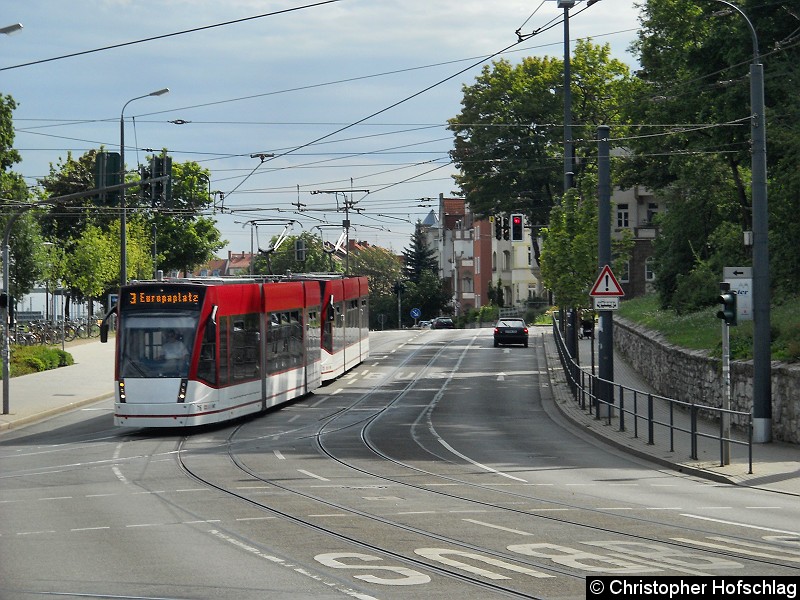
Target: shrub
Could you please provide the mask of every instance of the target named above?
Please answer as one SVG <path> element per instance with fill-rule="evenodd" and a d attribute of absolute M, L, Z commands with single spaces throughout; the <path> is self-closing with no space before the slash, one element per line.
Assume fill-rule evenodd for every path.
<path fill-rule="evenodd" d="M 11 346 L 11 353 L 10 372 L 11 376 L 19 376 L 28 374 L 57 368 L 74 364 L 74 360 L 71 354 L 56 347 L 50 346 Z"/>

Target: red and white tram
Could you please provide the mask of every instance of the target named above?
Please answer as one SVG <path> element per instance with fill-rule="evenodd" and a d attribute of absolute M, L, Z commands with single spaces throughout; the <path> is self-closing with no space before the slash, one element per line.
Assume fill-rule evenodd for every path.
<path fill-rule="evenodd" d="M 369 355 L 368 292 L 366 277 L 300 275 L 278 280 L 208 279 L 181 279 L 135 283 L 122 287 L 117 306 L 114 425 L 130 427 L 170 427 L 193 426 L 225 421 L 261 411 L 309 393 L 362 362 Z M 102 339 L 107 339 L 107 328 L 103 326 Z"/>

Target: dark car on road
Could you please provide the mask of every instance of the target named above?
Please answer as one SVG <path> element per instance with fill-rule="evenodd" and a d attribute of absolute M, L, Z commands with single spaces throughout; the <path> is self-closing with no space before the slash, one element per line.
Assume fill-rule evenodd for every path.
<path fill-rule="evenodd" d="M 455 328 L 453 320 L 451 318 L 443 317 L 438 317 L 433 320 L 431 326 L 432 329 L 453 329 Z"/>
<path fill-rule="evenodd" d="M 494 330 L 494 346 L 497 347 L 502 344 L 522 344 L 524 347 L 528 347 L 528 329 L 524 320 L 517 318 L 502 318 L 496 322 Z"/>

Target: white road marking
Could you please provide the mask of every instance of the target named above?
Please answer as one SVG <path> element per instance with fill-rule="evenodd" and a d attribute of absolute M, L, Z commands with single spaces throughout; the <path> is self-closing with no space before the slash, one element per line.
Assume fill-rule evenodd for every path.
<path fill-rule="evenodd" d="M 511 479 L 525 483 L 529 483 L 527 481 L 518 477 L 502 472 L 473 460 L 457 451 L 442 439 L 437 436 L 438 442 L 452 453 L 473 465 L 482 469 L 502 476 Z"/>
<path fill-rule="evenodd" d="M 800 533 L 796 532 L 751 525 L 739 522 L 729 521 L 708 517 L 685 513 L 680 515 L 690 518 L 709 521 L 733 526 L 750 528 L 759 530 L 798 536 Z"/>
<path fill-rule="evenodd" d="M 464 521 L 498 530 L 516 534 L 524 536 L 529 536 L 533 535 L 532 533 L 510 528 L 508 528 L 484 522 L 471 519 L 464 519 Z"/>
<path fill-rule="evenodd" d="M 129 482 L 122 473 L 117 465 L 112 465 L 112 471 L 120 482 L 124 484 L 128 484 Z M 120 456 L 123 444 L 119 443 L 116 447 L 112 456 L 113 460 L 118 460 Z"/>
<path fill-rule="evenodd" d="M 330 480 L 324 477 L 317 475 L 305 470 L 299 469 L 298 468 L 298 472 L 299 472 L 313 478 L 323 481 L 330 481 Z"/>

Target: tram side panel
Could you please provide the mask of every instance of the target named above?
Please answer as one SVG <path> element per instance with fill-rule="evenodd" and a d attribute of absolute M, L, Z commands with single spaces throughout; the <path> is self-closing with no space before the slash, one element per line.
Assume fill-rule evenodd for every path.
<path fill-rule="evenodd" d="M 359 341 L 360 346 L 359 350 L 360 356 L 360 362 L 366 360 L 369 356 L 370 351 L 369 336 L 369 300 L 368 279 L 362 276 L 359 281 L 360 324 Z"/>
<path fill-rule="evenodd" d="M 306 326 L 308 317 L 306 306 L 307 299 L 305 282 L 264 283 L 264 308 L 266 336 L 266 379 L 265 408 L 277 405 L 303 395 L 318 387 L 319 383 L 313 376 L 309 380 L 307 368 L 309 357 Z"/>
<path fill-rule="evenodd" d="M 321 342 L 322 328 L 322 304 L 318 282 L 304 282 L 305 307 L 304 323 L 305 331 L 305 350 L 306 354 L 305 365 L 306 370 L 305 375 L 307 392 L 311 392 L 321 386 L 322 380 L 321 372 L 322 368 Z"/>

